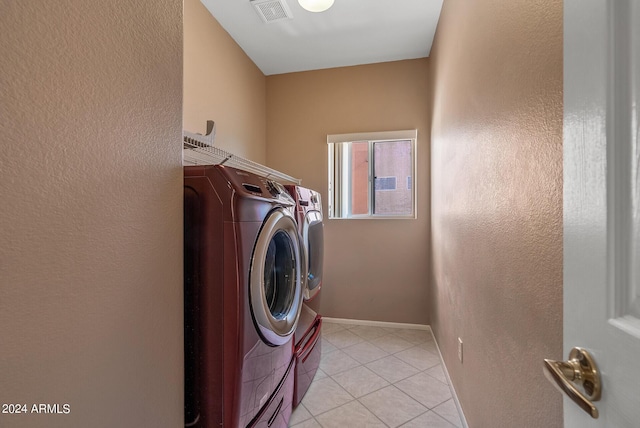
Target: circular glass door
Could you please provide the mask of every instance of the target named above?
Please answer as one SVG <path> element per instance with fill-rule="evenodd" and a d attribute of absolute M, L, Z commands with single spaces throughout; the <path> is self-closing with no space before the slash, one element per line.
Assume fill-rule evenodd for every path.
<path fill-rule="evenodd" d="M 323 260 L 324 251 L 323 234 L 323 225 L 321 212 L 316 211 L 307 212 L 303 229 L 303 242 L 305 243 L 306 253 L 307 270 L 305 282 L 304 295 L 304 300 L 310 300 L 314 298 L 320 290 L 322 282 Z"/>
<path fill-rule="evenodd" d="M 273 345 L 280 345 L 286 343 L 295 330 L 301 308 L 302 290 L 300 272 L 300 258 L 298 234 L 295 222 L 291 214 L 282 209 L 276 209 L 269 214 L 259 234 L 255 247 L 251 265 L 250 282 L 250 298 L 253 316 L 261 336 L 269 343 Z"/>

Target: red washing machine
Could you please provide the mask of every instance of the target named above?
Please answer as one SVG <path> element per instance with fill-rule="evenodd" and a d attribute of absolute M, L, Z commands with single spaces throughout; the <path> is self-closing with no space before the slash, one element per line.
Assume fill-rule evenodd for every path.
<path fill-rule="evenodd" d="M 323 233 L 323 223 L 321 197 L 318 192 L 299 186 L 285 186 L 296 202 L 296 218 L 301 239 L 301 251 L 303 258 L 303 291 L 304 301 L 298 326 L 295 332 L 295 382 L 293 407 L 297 406 L 301 402 L 311 383 L 320 364 L 321 352 L 321 338 L 322 316 L 317 313 L 319 309 L 319 297 L 322 284 L 323 256 L 324 252 Z"/>
<path fill-rule="evenodd" d="M 229 167 L 205 165 L 184 167 L 185 379 L 185 426 L 207 428 L 286 427 L 292 410 L 294 379 L 293 337 L 302 307 L 301 258 L 297 225 L 295 221 L 295 202 L 282 185 L 251 173 Z"/>

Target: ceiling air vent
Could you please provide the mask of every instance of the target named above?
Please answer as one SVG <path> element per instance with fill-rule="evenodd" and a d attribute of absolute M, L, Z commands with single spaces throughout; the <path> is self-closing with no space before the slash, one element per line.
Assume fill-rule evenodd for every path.
<path fill-rule="evenodd" d="M 251 0 L 251 3 L 262 20 L 266 23 L 270 23 L 293 18 L 292 14 L 285 0 Z"/>

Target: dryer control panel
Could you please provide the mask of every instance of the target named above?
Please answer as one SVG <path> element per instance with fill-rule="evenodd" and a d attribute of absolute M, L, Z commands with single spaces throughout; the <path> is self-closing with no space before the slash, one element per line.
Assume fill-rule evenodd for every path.
<path fill-rule="evenodd" d="M 273 180 L 242 170 L 230 167 L 223 167 L 225 171 L 230 183 L 237 189 L 249 194 L 269 199 L 274 199 L 286 205 L 294 205 L 295 201 L 288 193 L 283 185 Z"/>
<path fill-rule="evenodd" d="M 282 193 L 283 193 L 284 189 L 284 188 L 281 184 L 271 180 L 265 180 L 265 186 L 272 196 L 276 197 Z"/>

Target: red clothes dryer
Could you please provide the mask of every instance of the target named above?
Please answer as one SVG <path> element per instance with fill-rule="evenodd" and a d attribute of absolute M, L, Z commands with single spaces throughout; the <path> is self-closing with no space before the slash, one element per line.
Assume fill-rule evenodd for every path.
<path fill-rule="evenodd" d="M 295 219 L 295 202 L 281 184 L 241 170 L 217 165 L 184 167 L 185 365 L 185 426 L 209 428 L 286 427 L 291 414 L 294 383 L 293 336 L 302 306 L 302 260 L 299 248 L 299 236 Z"/>
<path fill-rule="evenodd" d="M 310 385 L 320 364 L 321 352 L 321 336 L 322 316 L 318 314 L 320 290 L 322 286 L 323 256 L 324 252 L 323 223 L 321 197 L 318 192 L 299 186 L 284 186 L 296 202 L 296 218 L 301 241 L 301 251 L 303 258 L 303 289 L 304 301 L 299 323 L 295 333 L 295 355 L 296 363 L 295 370 L 294 407 L 299 404 Z"/>

